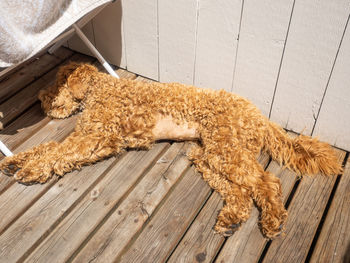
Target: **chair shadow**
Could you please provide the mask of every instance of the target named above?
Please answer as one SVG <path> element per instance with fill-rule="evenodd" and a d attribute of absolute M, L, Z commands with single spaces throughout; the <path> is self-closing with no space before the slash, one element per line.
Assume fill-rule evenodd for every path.
<path fill-rule="evenodd" d="M 44 125 L 49 121 L 48 117 L 46 116 L 42 110 L 39 102 L 36 102 L 35 104 L 31 106 L 25 111 L 16 118 L 13 120 L 0 131 L 0 135 L 14 135 L 20 132 L 25 129 L 30 128 L 34 129 L 35 130 Z M 44 119 L 48 119 L 45 122 Z"/>

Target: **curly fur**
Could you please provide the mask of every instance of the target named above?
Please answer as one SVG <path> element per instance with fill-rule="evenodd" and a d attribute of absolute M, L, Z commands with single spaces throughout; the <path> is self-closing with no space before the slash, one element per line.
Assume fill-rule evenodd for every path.
<path fill-rule="evenodd" d="M 175 83 L 164 84 L 160 83 L 148 83 L 125 79 L 117 79 L 99 71 L 91 65 L 72 63 L 61 68 L 58 73 L 55 85 L 46 90 L 41 91 L 39 95 L 43 108 L 47 115 L 56 118 L 65 118 L 82 110 L 74 131 L 62 143 L 50 142 L 43 144 L 4 160 L 0 166 L 1 170 L 9 175 L 14 174 L 16 179 L 25 183 L 37 182 L 44 183 L 54 174 L 62 176 L 66 173 L 118 153 L 127 148 L 150 148 L 157 139 L 199 139 L 199 143 L 190 151 L 189 157 L 212 188 L 219 192 L 224 200 L 224 206 L 218 216 L 215 230 L 224 235 L 230 235 L 244 222 L 249 218 L 253 199 L 261 210 L 260 223 L 263 234 L 269 238 L 275 238 L 282 230 L 288 214 L 283 205 L 280 180 L 266 170 L 257 162 L 256 157 L 262 150 L 267 152 L 276 160 L 300 174 L 313 174 L 321 172 L 327 175 L 340 173 L 342 168 L 332 148 L 327 144 L 306 136 L 290 138 L 284 130 L 264 117 L 256 107 L 247 100 L 237 95 L 223 91 L 213 91 Z M 158 126 L 163 120 L 166 125 Z"/>

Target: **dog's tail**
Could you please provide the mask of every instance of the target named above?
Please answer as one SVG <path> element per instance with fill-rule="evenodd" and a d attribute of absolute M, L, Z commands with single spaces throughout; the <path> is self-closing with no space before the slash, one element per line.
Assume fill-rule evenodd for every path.
<path fill-rule="evenodd" d="M 307 174 L 312 175 L 320 172 L 326 175 L 336 175 L 342 173 L 342 166 L 340 161 L 337 157 L 335 152 L 329 144 L 322 142 L 315 138 L 308 136 L 301 135 L 295 138 L 291 138 L 284 130 L 277 125 L 269 121 L 267 137 L 265 139 L 265 145 L 264 149 L 270 154 L 272 158 L 289 168 L 295 171 L 299 174 Z"/>

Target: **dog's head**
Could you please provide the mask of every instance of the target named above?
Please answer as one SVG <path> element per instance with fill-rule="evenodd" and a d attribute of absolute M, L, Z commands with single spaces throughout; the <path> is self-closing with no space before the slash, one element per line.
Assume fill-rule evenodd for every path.
<path fill-rule="evenodd" d="M 68 117 L 81 109 L 82 102 L 88 94 L 92 76 L 98 71 L 94 66 L 87 64 L 81 64 L 73 62 L 61 67 L 58 72 L 55 84 L 46 89 L 39 92 L 39 99 L 41 102 L 43 109 L 47 115 L 56 118 L 63 118 Z"/>

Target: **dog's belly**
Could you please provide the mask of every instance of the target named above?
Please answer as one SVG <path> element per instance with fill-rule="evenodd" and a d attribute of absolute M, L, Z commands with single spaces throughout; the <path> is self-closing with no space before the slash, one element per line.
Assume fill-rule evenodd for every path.
<path fill-rule="evenodd" d="M 171 116 L 167 116 L 159 115 L 155 126 L 152 131 L 154 136 L 156 140 L 174 140 L 178 141 L 191 140 L 195 140 L 199 139 L 198 129 L 198 124 L 185 122 L 179 126 Z"/>

